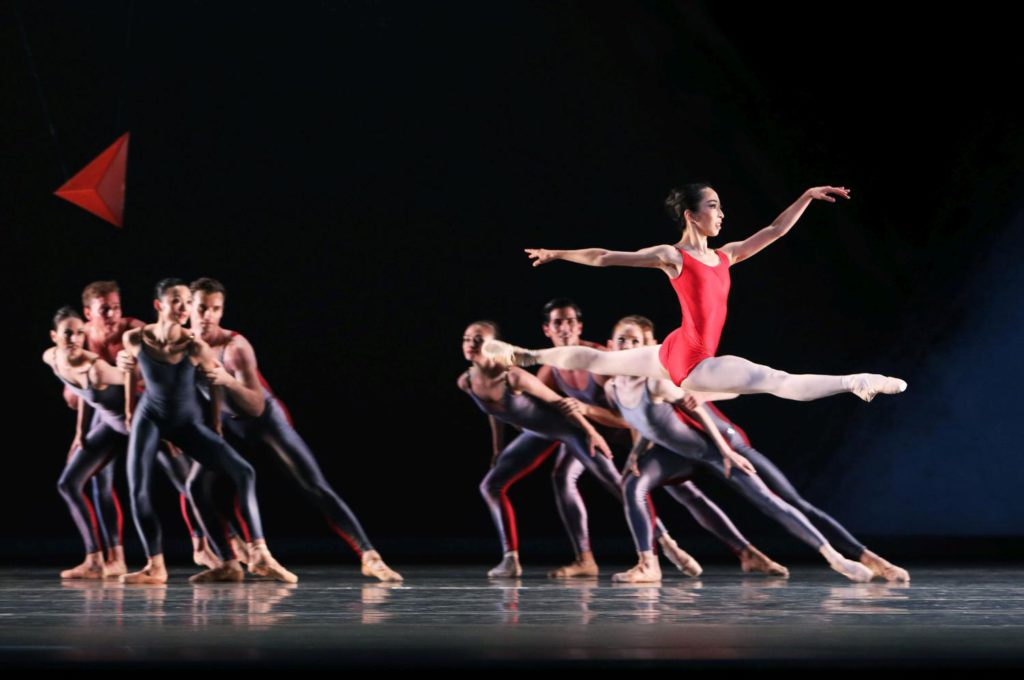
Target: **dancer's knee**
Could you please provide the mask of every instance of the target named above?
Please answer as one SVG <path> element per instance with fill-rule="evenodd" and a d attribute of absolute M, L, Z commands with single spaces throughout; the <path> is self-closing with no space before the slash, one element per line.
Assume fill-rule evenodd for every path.
<path fill-rule="evenodd" d="M 57 482 L 57 490 L 64 498 L 69 499 L 74 498 L 76 494 L 80 493 L 84 485 L 76 483 L 74 476 L 65 471 L 59 478 Z"/>
<path fill-rule="evenodd" d="M 490 501 L 499 499 L 501 492 L 501 484 L 489 475 L 488 475 L 479 483 L 479 490 L 484 499 Z"/>

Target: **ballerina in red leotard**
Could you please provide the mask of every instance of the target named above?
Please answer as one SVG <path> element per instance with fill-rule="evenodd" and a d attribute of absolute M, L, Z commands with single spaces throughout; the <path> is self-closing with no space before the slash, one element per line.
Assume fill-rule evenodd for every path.
<path fill-rule="evenodd" d="M 664 204 L 670 216 L 682 228 L 682 237 L 675 246 L 659 245 L 632 252 L 612 251 L 596 248 L 576 250 L 525 249 L 536 266 L 559 259 L 592 266 L 622 266 L 655 268 L 667 273 L 678 296 L 682 313 L 682 324 L 661 345 L 610 353 L 576 345 L 529 351 L 494 339 L 481 348 L 484 354 L 503 364 L 525 366 L 541 364 L 569 370 L 584 370 L 603 375 L 639 376 L 669 380 L 694 392 L 733 394 L 769 393 L 787 399 L 806 401 L 849 391 L 867 402 L 880 393 L 895 394 L 906 390 L 906 383 L 897 378 L 865 373 L 840 376 L 786 373 L 736 356 L 715 356 L 726 316 L 730 266 L 751 257 L 787 233 L 814 199 L 835 202 L 835 196 L 849 199 L 849 189 L 829 186 L 810 188 L 771 224 L 744 240 L 729 243 L 716 250 L 708 248 L 707 239 L 719 234 L 724 216 L 718 194 L 709 184 L 699 183 L 672 190 Z"/>

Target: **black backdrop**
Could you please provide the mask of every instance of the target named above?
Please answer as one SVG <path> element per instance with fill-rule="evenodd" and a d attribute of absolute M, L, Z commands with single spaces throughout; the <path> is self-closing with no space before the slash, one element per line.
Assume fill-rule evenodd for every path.
<path fill-rule="evenodd" d="M 726 239 L 743 237 L 767 223 L 809 185 L 852 186 L 854 200 L 840 205 L 814 204 L 787 239 L 733 270 L 732 308 L 720 350 L 796 372 L 879 371 L 907 378 L 908 393 L 868 405 L 848 397 L 803 404 L 752 396 L 724 408 L 811 498 L 861 532 L 890 537 L 1019 535 L 1024 506 L 1017 490 L 1021 319 L 1021 185 L 1024 138 L 1016 79 L 1023 63 L 1012 22 L 994 10 L 896 15 L 887 3 L 843 10 L 726 3 L 391 3 L 367 2 L 224 5 L 209 3 L 13 3 L 3 7 L 2 206 L 8 400 L 3 552 L 21 556 L 78 550 L 54 485 L 74 424 L 47 369 L 39 362 L 51 313 L 93 279 L 117 278 L 128 313 L 149 319 L 151 285 L 160 277 L 214 275 L 230 288 L 225 326 L 241 330 L 253 341 L 264 371 L 332 478 L 383 550 L 433 560 L 498 554 L 477 487 L 489 457 L 486 420 L 453 385 L 463 365 L 457 343 L 467 320 L 493 317 L 520 344 L 543 344 L 538 308 L 552 296 L 572 296 L 586 310 L 585 338 L 603 340 L 615 318 L 646 313 L 666 332 L 679 322 L 675 297 L 659 273 L 556 265 L 532 271 L 521 249 L 527 246 L 636 248 L 674 238 L 660 204 L 672 183 L 708 178 L 724 197 Z M 124 131 L 131 130 L 125 229 L 119 231 L 51 195 L 53 190 Z M 335 546 L 325 526 L 272 469 L 261 466 L 260 491 L 270 543 L 296 556 Z M 525 553 L 567 555 L 544 467 L 514 491 Z M 620 512 L 595 485 L 584 485 L 599 546 L 627 555 L 631 548 Z M 801 548 L 713 482 L 706 486 L 758 542 Z M 694 525 L 664 498 L 657 503 L 677 533 L 701 541 Z M 182 533 L 169 489 L 160 490 L 169 544 Z"/>

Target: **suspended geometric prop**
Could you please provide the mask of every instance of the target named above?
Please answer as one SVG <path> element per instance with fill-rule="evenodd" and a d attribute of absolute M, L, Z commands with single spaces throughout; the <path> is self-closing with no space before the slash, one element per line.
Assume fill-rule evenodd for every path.
<path fill-rule="evenodd" d="M 122 227 L 125 191 L 126 164 L 130 132 L 126 132 L 104 151 L 56 191 L 56 195 L 86 210 L 118 227 Z"/>

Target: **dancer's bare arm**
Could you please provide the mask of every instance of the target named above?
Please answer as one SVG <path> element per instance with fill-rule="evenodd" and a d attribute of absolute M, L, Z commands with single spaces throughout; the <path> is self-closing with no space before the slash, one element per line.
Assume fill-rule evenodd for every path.
<path fill-rule="evenodd" d="M 682 258 L 678 251 L 670 245 L 658 245 L 634 251 L 612 251 L 600 248 L 592 248 L 571 250 L 538 249 L 530 248 L 524 249 L 535 267 L 556 260 L 561 260 L 596 267 L 623 266 L 660 269 L 670 276 L 677 276 L 682 266 Z"/>
<path fill-rule="evenodd" d="M 638 435 L 634 443 L 626 462 L 624 469 L 639 477 L 640 473 L 638 467 L 638 462 L 639 458 L 650 449 L 651 442 L 642 436 Z"/>
<path fill-rule="evenodd" d="M 488 416 L 489 423 L 492 437 L 492 457 L 490 466 L 493 467 L 505 445 L 505 424 L 493 416 Z"/>
<path fill-rule="evenodd" d="M 524 392 L 556 407 L 562 397 L 542 383 L 536 376 L 518 367 L 513 367 L 509 373 L 509 387 L 514 390 Z M 612 454 L 603 437 L 596 431 L 591 423 L 581 414 L 575 414 L 568 419 L 582 428 L 588 436 L 590 453 L 594 455 L 596 450 L 600 450 L 607 458 L 612 459 Z"/>
<path fill-rule="evenodd" d="M 492 457 L 490 463 L 490 467 L 494 467 L 498 457 L 505 446 L 505 423 L 501 421 L 493 416 L 489 415 L 488 420 L 491 431 L 492 451 Z M 467 393 L 471 393 L 471 387 L 468 372 L 463 372 L 459 377 L 457 381 L 457 387 L 461 390 Z"/>
<path fill-rule="evenodd" d="M 125 380 L 125 372 L 112 366 L 103 359 L 97 358 L 90 369 L 91 373 L 90 378 L 94 384 L 107 385 L 123 385 Z"/>
<path fill-rule="evenodd" d="M 67 455 L 68 462 L 76 450 L 82 446 L 84 423 L 91 419 L 91 409 L 84 399 L 80 399 L 77 406 L 75 434 Z"/>
<path fill-rule="evenodd" d="M 731 242 L 717 249 L 729 258 L 732 265 L 749 258 L 786 234 L 791 229 L 813 200 L 823 200 L 835 203 L 835 196 L 850 199 L 850 190 L 844 187 L 821 186 L 808 189 L 790 206 L 786 209 L 768 226 L 758 231 L 743 241 Z"/>
<path fill-rule="evenodd" d="M 557 404 L 563 415 L 569 416 L 578 413 L 591 420 L 607 427 L 613 427 L 619 429 L 630 429 L 629 424 L 614 411 L 600 406 L 585 403 L 571 397 L 563 397 Z"/>
<path fill-rule="evenodd" d="M 250 417 L 259 417 L 262 413 L 266 403 L 257 368 L 255 353 L 251 345 L 244 337 L 236 335 L 225 350 L 225 366 L 215 361 L 213 368 L 204 368 L 205 377 L 211 386 L 220 386 L 231 397 L 233 404 Z M 226 367 L 231 365 L 231 371 Z"/>
<path fill-rule="evenodd" d="M 134 405 L 134 396 L 137 368 L 137 362 L 128 362 L 127 359 L 134 359 L 141 350 L 143 328 L 134 328 L 125 332 L 122 339 L 123 348 L 118 357 L 118 367 L 125 371 L 124 385 L 125 391 L 125 420 L 126 428 L 131 429 L 131 425 Z"/>
<path fill-rule="evenodd" d="M 196 336 L 189 348 L 190 360 L 206 373 L 219 365 L 215 354 L 206 342 Z M 210 385 L 210 399 L 211 407 L 209 411 L 209 425 L 218 435 L 223 436 L 221 412 L 224 395 L 224 387 L 217 385 Z"/>

